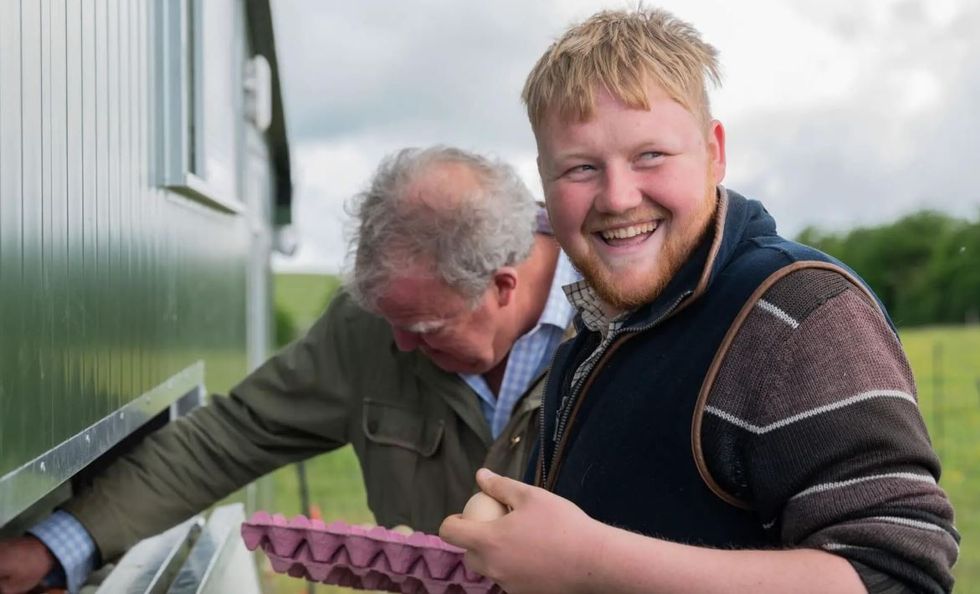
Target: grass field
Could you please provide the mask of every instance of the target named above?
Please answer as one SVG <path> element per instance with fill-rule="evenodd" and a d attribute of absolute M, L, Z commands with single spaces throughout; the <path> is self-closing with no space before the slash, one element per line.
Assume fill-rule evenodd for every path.
<path fill-rule="evenodd" d="M 936 448 L 943 463 L 943 472 L 940 482 L 952 500 L 956 514 L 956 523 L 962 537 L 959 560 L 954 569 L 957 579 L 956 592 L 960 594 L 980 594 L 980 446 L 977 441 L 980 434 L 980 326 L 966 327 L 940 327 L 908 330 L 900 333 L 917 381 L 921 409 Z"/>
<path fill-rule="evenodd" d="M 275 274 L 274 297 L 276 306 L 282 308 L 291 315 L 298 331 L 302 331 L 306 329 L 319 317 L 335 290 L 339 287 L 340 281 L 338 277 L 330 275 L 304 274 Z"/>
<path fill-rule="evenodd" d="M 957 515 L 957 524 L 962 536 L 960 557 L 955 569 L 958 594 L 980 594 L 980 447 L 976 444 L 980 431 L 980 326 L 919 328 L 902 331 L 901 335 L 917 380 L 921 409 L 944 467 L 941 482 L 953 502 Z M 349 447 L 306 462 L 311 501 L 318 506 L 325 520 L 340 519 L 354 523 L 370 522 L 372 518 L 367 509 L 357 461 Z M 338 282 L 330 277 L 295 275 L 276 275 L 276 301 L 292 313 L 299 329 L 309 325 L 321 311 Z M 274 473 L 269 480 L 270 508 L 290 515 L 300 513 L 296 468 L 290 467 Z M 299 594 L 308 592 L 306 583 L 288 577 L 267 575 L 269 592 Z M 347 589 L 330 588 L 320 585 L 314 590 L 319 593 L 353 592 Z"/>

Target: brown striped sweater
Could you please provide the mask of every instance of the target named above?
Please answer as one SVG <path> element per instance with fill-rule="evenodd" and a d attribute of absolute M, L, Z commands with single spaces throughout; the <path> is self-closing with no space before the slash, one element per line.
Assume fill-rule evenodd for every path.
<path fill-rule="evenodd" d="M 953 509 L 937 482 L 941 470 L 917 405 L 914 378 L 901 346 L 873 299 L 842 275 L 830 270 L 802 269 L 783 277 L 763 294 L 723 345 L 695 415 L 694 442 L 700 446 L 699 467 L 708 485 L 723 499 L 755 510 L 764 529 L 783 546 L 821 549 L 849 559 L 871 593 L 951 591 L 953 580 L 950 570 L 958 555 L 959 537 L 953 523 Z"/>

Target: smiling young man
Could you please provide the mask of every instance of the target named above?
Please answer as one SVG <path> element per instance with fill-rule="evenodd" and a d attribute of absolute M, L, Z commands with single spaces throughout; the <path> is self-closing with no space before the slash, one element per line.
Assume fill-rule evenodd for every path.
<path fill-rule="evenodd" d="M 542 430 L 530 486 L 483 471 L 477 475 L 482 489 L 514 510 L 499 520 L 474 523 L 452 515 L 441 526 L 444 538 L 467 549 L 466 562 L 513 594 L 559 592 L 949 592 L 959 539 L 949 502 L 938 484 L 939 466 L 916 403 L 914 381 L 893 327 L 874 295 L 847 267 L 820 252 L 781 238 L 763 206 L 721 186 L 726 166 L 724 128 L 710 117 L 705 80 L 717 81 L 716 53 L 692 27 L 659 10 L 601 13 L 572 28 L 543 55 L 529 76 L 523 95 L 538 144 L 540 172 L 555 236 L 586 279 L 565 289 L 579 313 L 580 334 L 559 349 L 545 393 Z"/>

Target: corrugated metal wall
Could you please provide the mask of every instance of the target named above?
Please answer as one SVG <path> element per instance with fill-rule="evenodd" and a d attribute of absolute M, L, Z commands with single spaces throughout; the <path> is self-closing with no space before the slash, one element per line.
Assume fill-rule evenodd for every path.
<path fill-rule="evenodd" d="M 205 361 L 207 388 L 223 392 L 246 371 L 246 275 L 250 236 L 245 216 L 215 210 L 158 187 L 153 168 L 160 145 L 154 110 L 162 89 L 155 88 L 154 2 L 150 0 L 0 0 L 0 477 L 69 438 L 201 358 Z M 210 167 L 233 197 L 239 193 L 241 107 L 239 101 L 223 102 L 221 88 L 236 99 L 241 67 L 232 43 L 242 43 L 240 6 L 223 0 L 234 35 L 207 41 L 228 46 L 226 61 L 214 67 L 214 77 L 204 77 L 210 92 L 204 107 L 218 114 L 208 133 Z"/>

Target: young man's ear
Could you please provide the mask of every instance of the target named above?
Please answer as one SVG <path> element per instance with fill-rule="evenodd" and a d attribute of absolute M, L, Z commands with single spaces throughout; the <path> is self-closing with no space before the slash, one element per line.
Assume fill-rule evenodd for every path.
<path fill-rule="evenodd" d="M 725 131 L 721 122 L 717 120 L 713 120 L 709 125 L 709 131 L 707 140 L 708 144 L 708 151 L 709 159 L 712 163 L 712 169 L 715 185 L 720 184 L 724 178 L 726 171 Z"/>
<path fill-rule="evenodd" d="M 507 305 L 512 301 L 517 284 L 517 273 L 514 267 L 505 266 L 500 268 L 494 273 L 493 282 L 498 306 L 502 307 Z"/>

